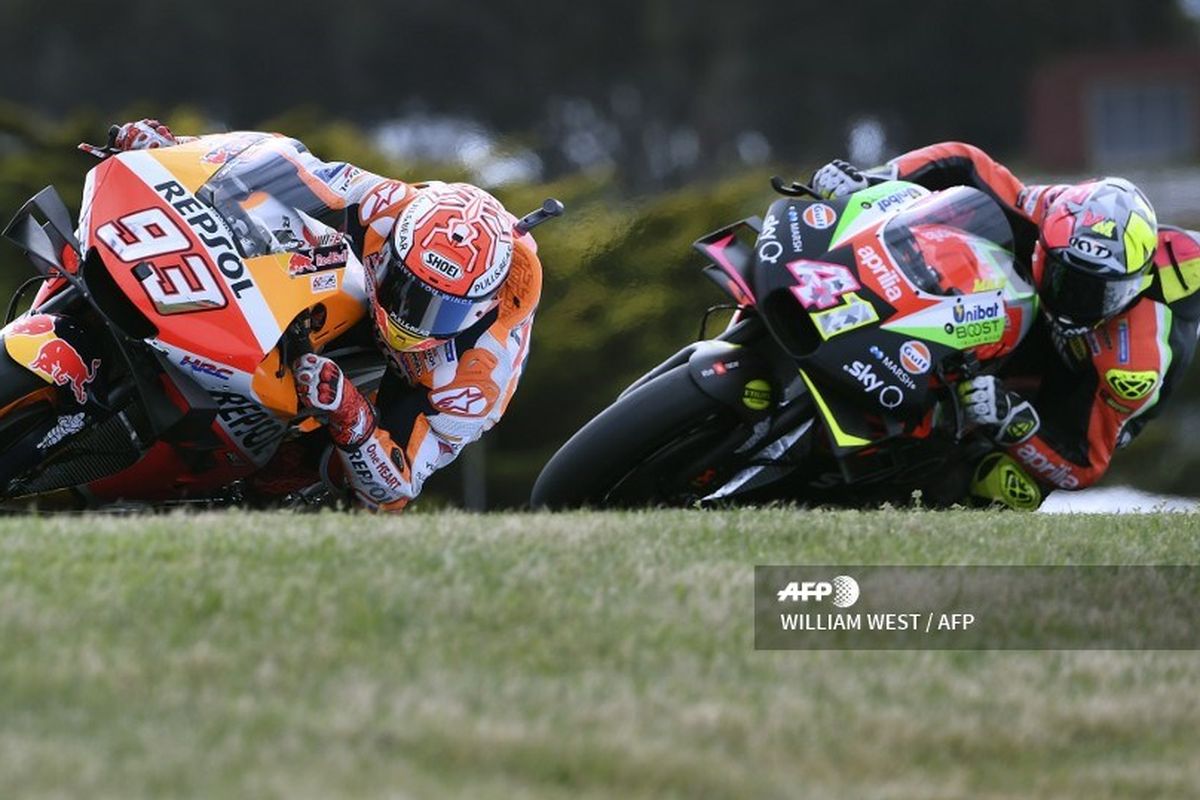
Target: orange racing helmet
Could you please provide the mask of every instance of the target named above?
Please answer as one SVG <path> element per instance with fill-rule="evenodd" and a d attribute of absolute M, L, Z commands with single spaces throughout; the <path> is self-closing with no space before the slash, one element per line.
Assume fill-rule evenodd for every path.
<path fill-rule="evenodd" d="M 500 292 L 512 263 L 515 220 L 494 196 L 470 184 L 433 182 L 420 187 L 398 216 L 388 243 L 392 254 L 378 274 L 368 268 L 366 281 L 376 333 L 388 350 L 398 353 L 429 349 L 466 331 L 498 305 Z"/>

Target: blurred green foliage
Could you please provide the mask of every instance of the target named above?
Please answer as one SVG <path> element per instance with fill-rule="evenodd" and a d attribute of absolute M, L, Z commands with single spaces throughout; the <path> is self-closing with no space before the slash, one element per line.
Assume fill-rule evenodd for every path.
<path fill-rule="evenodd" d="M 551 195 L 565 201 L 567 216 L 538 228 L 537 237 L 545 270 L 544 290 L 526 374 L 503 422 L 486 437 L 488 497 L 493 506 L 522 505 L 541 466 L 569 435 L 613 400 L 628 383 L 695 338 L 704 309 L 727 300 L 699 271 L 702 260 L 689 246 L 703 234 L 744 217 L 762 213 L 772 198 L 766 170 L 691 185 L 681 190 L 630 200 L 609 175 L 577 175 L 549 184 L 506 188 L 496 193 L 514 213 L 524 213 Z M 84 173 L 95 162 L 74 148 L 79 141 L 103 142 L 110 120 L 82 113 L 54 125 L 15 107 L 0 105 L 0 216 L 6 221 L 25 199 L 49 183 L 55 185 L 74 212 L 78 207 Z M 1200 430 L 1200 371 L 1193 369 L 1161 420 L 1154 423 L 1130 449 L 1117 455 L 1111 479 L 1154 490 L 1200 495 L 1200 454 L 1180 429 Z M 348 161 L 380 173 L 407 179 L 458 179 L 466 176 L 441 166 L 392 163 L 377 152 L 358 126 L 328 119 L 314 109 L 300 109 L 255 126 L 296 136 L 321 157 Z M 0 296 L 4 296 L 31 271 L 14 247 L 0 247 Z M 460 494 L 460 476 L 457 464 L 433 477 L 427 489 L 430 502 L 453 502 Z M 211 124 L 186 107 L 161 117 L 178 133 L 212 132 Z M 808 169 L 780 166 L 782 174 L 808 175 Z M 124 118 L 137 118 L 150 110 L 134 108 Z"/>
<path fill-rule="evenodd" d="M 848 129 L 863 116 L 878 120 L 896 151 L 947 138 L 966 139 L 1007 157 L 1023 149 L 1031 78 L 1050 60 L 1083 52 L 1131 53 L 1146 49 L 1195 48 L 1197 29 L 1182 0 L 1013 0 L 967 3 L 957 0 L 925 0 L 917 7 L 892 0 L 822 3 L 763 0 L 584 0 L 565 7 L 490 0 L 340 3 L 298 0 L 284 4 L 217 0 L 195 3 L 5 0 L 0 36 L 0 97 L 52 113 L 86 104 L 112 113 L 139 102 L 151 114 L 185 99 L 235 127 L 251 126 L 307 101 L 329 113 L 371 124 L 419 112 L 468 117 L 505 136 L 527 137 L 551 177 L 597 162 L 579 153 L 581 141 L 615 166 L 618 181 L 641 190 L 678 186 L 709 175 L 715 165 L 741 165 L 746 135 L 785 160 L 845 153 Z M 670 153 L 682 138 L 685 156 Z"/>

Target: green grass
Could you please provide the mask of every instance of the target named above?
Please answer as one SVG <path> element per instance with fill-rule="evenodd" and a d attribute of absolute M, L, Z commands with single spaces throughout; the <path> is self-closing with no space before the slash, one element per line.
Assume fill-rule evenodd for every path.
<path fill-rule="evenodd" d="M 522 515 L 413 514 L 402 516 L 223 514 L 142 518 L 74 517 L 0 519 L 0 797 L 375 797 L 568 798 L 715 797 L 844 798 L 1151 798 L 1200 796 L 1200 654 L 1159 652 L 757 652 L 752 649 L 752 566 L 757 563 L 1195 563 L 1200 515 L 1062 517 L 960 512 L 767 512 Z"/>

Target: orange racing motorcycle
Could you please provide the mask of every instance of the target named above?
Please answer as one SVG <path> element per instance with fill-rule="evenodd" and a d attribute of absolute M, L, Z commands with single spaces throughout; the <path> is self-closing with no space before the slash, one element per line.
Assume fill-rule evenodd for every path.
<path fill-rule="evenodd" d="M 775 178 L 771 185 L 784 196 L 771 204 L 764 218 L 746 219 L 702 237 L 694 245 L 708 260 L 703 270 L 733 299 L 734 317 L 720 336 L 688 345 L 640 379 L 564 444 L 543 469 L 531 494 L 534 507 L 676 505 L 793 500 L 818 504 L 857 505 L 908 501 L 917 489 L 929 504 L 952 503 L 965 496 L 971 465 L 993 447 L 980 437 L 965 436 L 953 386 L 962 379 L 999 368 L 1031 329 L 1037 310 L 1036 292 L 1012 255 L 1012 230 L 1000 206 L 982 192 L 965 186 L 934 193 L 912 183 L 889 181 L 834 201 L 819 198 L 808 187 Z"/>
<path fill-rule="evenodd" d="M 13 295 L 0 338 L 0 501 L 36 499 L 40 505 L 98 505 L 121 500 L 168 501 L 191 497 L 241 502 L 243 482 L 267 465 L 285 439 L 320 428 L 321 420 L 299 413 L 290 364 L 298 355 L 316 351 L 333 358 L 365 395 L 376 389 L 386 366 L 369 333 L 363 269 L 332 210 L 314 203 L 307 214 L 287 199 L 313 195 L 291 162 L 256 146 L 267 134 L 237 133 L 205 137 L 168 148 L 124 152 L 82 145 L 103 160 L 87 174 L 78 226 L 52 186 L 27 201 L 2 234 L 26 253 L 38 272 Z M 516 224 L 524 232 L 558 211 L 549 202 Z M 15 316 L 24 289 L 40 284 L 29 312 Z M 325 493 L 318 484 L 292 501 L 314 500 Z"/>

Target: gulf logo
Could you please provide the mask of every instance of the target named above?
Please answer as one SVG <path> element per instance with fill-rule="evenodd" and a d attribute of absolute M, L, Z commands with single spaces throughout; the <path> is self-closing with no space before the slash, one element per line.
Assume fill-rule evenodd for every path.
<path fill-rule="evenodd" d="M 803 213 L 802 218 L 809 227 L 820 230 L 825 229 L 833 225 L 837 219 L 837 213 L 831 206 L 821 203 L 817 203 L 807 207 Z"/>
<path fill-rule="evenodd" d="M 900 356 L 901 366 L 907 371 L 915 375 L 925 374 L 931 368 L 931 354 L 927 346 L 921 341 L 911 340 L 904 343 L 900 349 Z"/>

